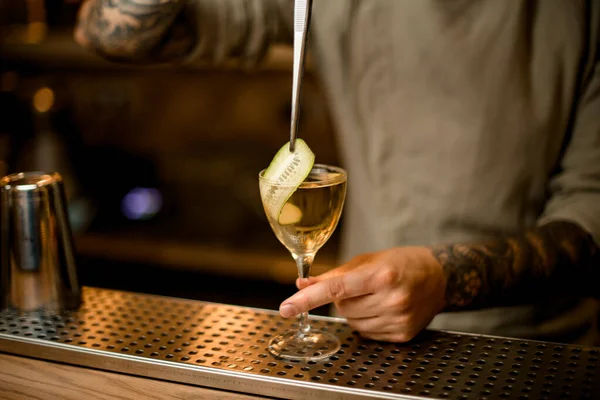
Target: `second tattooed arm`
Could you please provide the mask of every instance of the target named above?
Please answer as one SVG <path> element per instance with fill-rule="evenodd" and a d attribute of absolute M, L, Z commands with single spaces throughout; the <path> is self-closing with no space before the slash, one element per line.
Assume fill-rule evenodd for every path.
<path fill-rule="evenodd" d="M 563 295 L 568 288 L 575 288 L 578 294 L 598 295 L 592 292 L 600 263 L 600 252 L 592 237 L 577 225 L 569 222 L 553 222 L 522 234 L 498 239 L 489 243 L 468 245 L 450 245 L 432 250 L 433 254 L 443 267 L 447 279 L 445 311 L 472 309 L 494 306 L 517 304 L 549 295 L 554 291 Z"/>
<path fill-rule="evenodd" d="M 289 0 L 87 0 L 81 5 L 74 34 L 75 40 L 84 47 L 111 61 L 145 64 L 180 62 L 185 63 L 198 61 L 214 65 L 231 60 L 240 61 L 245 67 L 254 67 L 261 62 L 272 44 L 279 43 L 291 44 L 293 37 L 292 31 L 293 3 Z"/>
<path fill-rule="evenodd" d="M 108 59 L 132 62 L 157 62 L 169 60 L 181 57 L 191 50 L 194 44 L 194 30 L 191 24 L 182 11 L 186 4 L 185 0 L 87 0 L 81 6 L 75 28 L 74 37 L 79 44 L 98 53 Z"/>

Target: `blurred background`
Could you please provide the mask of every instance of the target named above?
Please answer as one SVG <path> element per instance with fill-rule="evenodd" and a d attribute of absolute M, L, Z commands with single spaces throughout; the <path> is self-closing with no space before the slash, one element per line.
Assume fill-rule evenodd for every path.
<path fill-rule="evenodd" d="M 134 291 L 274 309 L 293 292 L 297 271 L 289 254 L 276 239 L 267 222 L 259 197 L 257 173 L 268 165 L 277 150 L 288 140 L 290 115 L 292 48 L 274 47 L 260 70 L 249 72 L 226 67 L 218 69 L 200 66 L 174 67 L 135 67 L 109 63 L 79 47 L 71 37 L 80 0 L 0 0 L 0 177 L 13 172 L 32 170 L 58 171 L 65 178 L 68 195 L 69 212 L 79 255 L 79 270 L 83 285 Z M 308 64 L 304 89 L 300 130 L 321 162 L 341 165 L 325 98 Z M 318 254 L 313 271 L 317 274 L 335 266 L 339 237 L 337 232 Z M 317 315 L 327 313 L 325 308 L 316 311 Z"/>

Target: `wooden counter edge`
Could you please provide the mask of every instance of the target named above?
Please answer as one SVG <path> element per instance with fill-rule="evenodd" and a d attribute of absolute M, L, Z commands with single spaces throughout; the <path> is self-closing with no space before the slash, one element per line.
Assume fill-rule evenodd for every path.
<path fill-rule="evenodd" d="M 181 384 L 74 366 L 0 353 L 0 399 L 34 399 L 38 400 L 55 399 L 69 400 L 92 399 L 204 399 L 227 400 L 258 399 L 263 397 L 252 396 L 202 387 Z"/>

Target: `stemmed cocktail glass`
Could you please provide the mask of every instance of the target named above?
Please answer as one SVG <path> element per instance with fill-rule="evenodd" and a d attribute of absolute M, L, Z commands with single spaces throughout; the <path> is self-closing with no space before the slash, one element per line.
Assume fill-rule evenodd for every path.
<path fill-rule="evenodd" d="M 296 190 L 278 181 L 270 181 L 265 178 L 265 169 L 259 173 L 259 184 L 262 198 L 270 225 L 279 241 L 289 250 L 297 265 L 300 279 L 308 277 L 316 253 L 327 241 L 335 230 L 341 215 L 346 195 L 347 175 L 343 169 L 329 165 L 315 164 L 309 174 Z M 340 347 L 340 342 L 335 336 L 327 332 L 314 330 L 310 326 L 308 313 L 301 313 L 298 318 L 298 329 L 286 331 L 272 338 L 269 344 L 269 351 L 278 357 L 286 359 L 308 361 L 327 357 L 337 352 Z M 278 190 L 289 190 L 292 194 L 280 211 L 274 214 L 267 206 L 265 199 L 268 194 Z"/>

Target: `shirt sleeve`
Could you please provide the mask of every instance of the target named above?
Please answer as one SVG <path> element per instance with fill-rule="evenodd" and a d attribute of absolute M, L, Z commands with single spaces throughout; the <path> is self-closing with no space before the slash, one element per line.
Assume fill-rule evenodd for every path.
<path fill-rule="evenodd" d="M 185 62 L 201 62 L 213 65 L 217 65 L 234 58 L 240 60 L 245 67 L 254 67 L 264 58 L 270 45 L 277 43 L 291 43 L 293 38 L 293 0 L 193 0 L 189 6 L 189 10 L 197 30 L 196 35 L 196 45 Z"/>
<path fill-rule="evenodd" d="M 560 172 L 552 178 L 550 184 L 551 196 L 539 221 L 540 225 L 557 220 L 566 220 L 577 224 L 592 235 L 596 243 L 600 246 L 600 64 L 598 54 L 600 50 L 600 40 L 597 39 L 591 43 L 595 53 L 591 56 L 592 63 L 577 107 L 570 139 L 562 157 Z"/>

